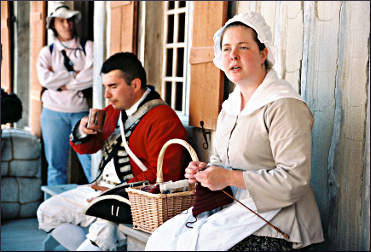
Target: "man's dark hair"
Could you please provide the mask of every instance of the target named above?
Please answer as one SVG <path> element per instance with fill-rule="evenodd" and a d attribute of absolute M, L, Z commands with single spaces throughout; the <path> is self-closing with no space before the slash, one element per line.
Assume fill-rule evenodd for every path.
<path fill-rule="evenodd" d="M 133 79 L 139 78 L 141 81 L 141 88 L 143 89 L 147 86 L 146 73 L 141 63 L 138 59 L 133 53 L 127 52 L 121 52 L 113 55 L 106 60 L 103 64 L 101 70 L 101 74 L 106 74 L 114 70 L 120 70 L 122 73 L 124 78 L 129 86 Z"/>
<path fill-rule="evenodd" d="M 8 94 L 6 91 L 1 88 L 1 124 L 12 123 L 16 122 L 22 118 L 22 103 L 18 96 L 16 94 L 12 93 Z"/>

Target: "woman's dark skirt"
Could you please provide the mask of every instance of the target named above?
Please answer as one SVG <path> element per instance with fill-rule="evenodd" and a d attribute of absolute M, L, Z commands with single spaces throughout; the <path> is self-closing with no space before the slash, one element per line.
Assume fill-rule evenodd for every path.
<path fill-rule="evenodd" d="M 292 243 L 287 241 L 283 239 L 275 238 L 272 237 L 260 236 L 251 235 L 246 238 L 232 247 L 229 251 L 291 251 L 293 250 Z"/>

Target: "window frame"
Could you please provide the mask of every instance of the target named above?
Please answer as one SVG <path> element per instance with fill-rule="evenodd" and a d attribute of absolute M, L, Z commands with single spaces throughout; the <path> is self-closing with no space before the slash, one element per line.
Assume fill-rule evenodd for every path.
<path fill-rule="evenodd" d="M 193 3 L 187 1 L 185 7 L 179 7 L 179 1 L 174 1 L 174 8 L 170 10 L 168 9 L 169 5 L 169 1 L 164 2 L 163 23 L 163 50 L 162 55 L 163 59 L 162 63 L 161 84 L 161 96 L 164 101 L 166 101 L 167 95 L 166 83 L 171 81 L 171 90 L 170 97 L 171 101 L 169 106 L 173 108 L 184 125 L 189 125 L 189 108 L 190 86 L 189 79 L 190 81 L 190 66 L 189 62 L 190 44 L 192 40 L 192 13 Z M 183 76 L 181 77 L 174 76 L 176 73 L 176 63 L 178 58 L 177 52 L 177 48 L 183 48 Z M 176 98 L 176 88 L 178 82 L 183 82 L 182 91 L 182 110 L 175 110 Z M 177 40 L 179 29 L 179 14 L 185 13 L 184 32 L 184 42 L 176 42 Z M 173 38 L 172 43 L 167 43 L 168 35 L 168 15 L 174 15 L 174 23 Z M 172 77 L 166 75 L 167 67 L 167 49 L 173 49 L 172 62 Z"/>

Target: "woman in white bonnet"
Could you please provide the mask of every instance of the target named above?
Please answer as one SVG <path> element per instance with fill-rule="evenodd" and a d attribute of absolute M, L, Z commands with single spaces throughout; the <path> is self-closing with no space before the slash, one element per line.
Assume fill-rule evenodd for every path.
<path fill-rule="evenodd" d="M 45 156 L 48 164 L 48 169 L 47 184 L 52 185 L 67 184 L 67 161 L 69 149 L 69 136 L 74 125 L 83 117 L 87 115 L 89 110 L 88 99 L 85 91 L 91 90 L 93 79 L 93 42 L 88 40 L 82 40 L 77 35 L 75 24 L 81 17 L 80 11 L 72 10 L 63 2 L 56 2 L 53 11 L 47 18 L 47 27 L 53 31 L 54 39 L 53 43 L 44 47 L 40 52 L 37 63 L 37 69 L 39 81 L 43 88 L 41 96 L 43 107 L 41 115 L 41 126 L 45 152 Z M 77 154 L 88 182 L 91 182 L 91 158 L 89 154 Z"/>
<path fill-rule="evenodd" d="M 285 233 L 286 237 L 257 216 L 235 201 L 221 208 L 199 214 L 195 223 L 191 208 L 169 220 L 153 232 L 146 245 L 146 250 L 225 250 L 248 251 L 284 251 L 304 248 L 312 244 L 324 241 L 320 216 L 313 189 L 310 184 L 311 164 L 311 134 L 313 123 L 312 113 L 300 96 L 287 81 L 280 79 L 272 68 L 274 61 L 272 50 L 272 37 L 270 28 L 260 14 L 251 12 L 235 16 L 214 34 L 214 64 L 224 72 L 230 81 L 237 85 L 223 104 L 218 119 L 214 142 L 214 152 L 208 163 L 196 161 L 191 162 L 186 169 L 185 177 L 192 183 L 196 182 L 214 191 L 230 186 L 235 198 Z"/>

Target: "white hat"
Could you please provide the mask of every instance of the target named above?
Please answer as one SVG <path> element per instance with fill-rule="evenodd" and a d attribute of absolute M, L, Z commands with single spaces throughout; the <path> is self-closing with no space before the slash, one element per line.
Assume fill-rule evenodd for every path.
<path fill-rule="evenodd" d="M 272 41 L 272 35 L 270 26 L 267 25 L 263 17 L 259 13 L 253 12 L 246 12 L 248 13 L 243 13 L 236 15 L 232 18 L 227 21 L 224 26 L 217 31 L 214 35 L 213 40 L 214 38 L 214 57 L 213 61 L 216 66 L 220 69 L 224 71 L 222 64 L 221 38 L 223 32 L 228 25 L 235 22 L 241 22 L 246 25 L 250 27 L 256 31 L 259 41 L 264 44 L 267 49 L 268 47 L 268 55 L 267 60 L 273 67 L 274 63 L 274 59 Z"/>
<path fill-rule="evenodd" d="M 50 25 L 51 20 L 56 17 L 60 18 L 69 19 L 75 16 L 75 22 L 79 21 L 81 18 L 81 14 L 79 11 L 71 10 L 70 9 L 65 3 L 61 2 L 57 2 L 55 6 L 55 7 L 54 11 L 50 13 L 51 14 L 47 17 L 46 24 L 47 22 L 46 26 L 47 28 L 51 28 Z"/>

